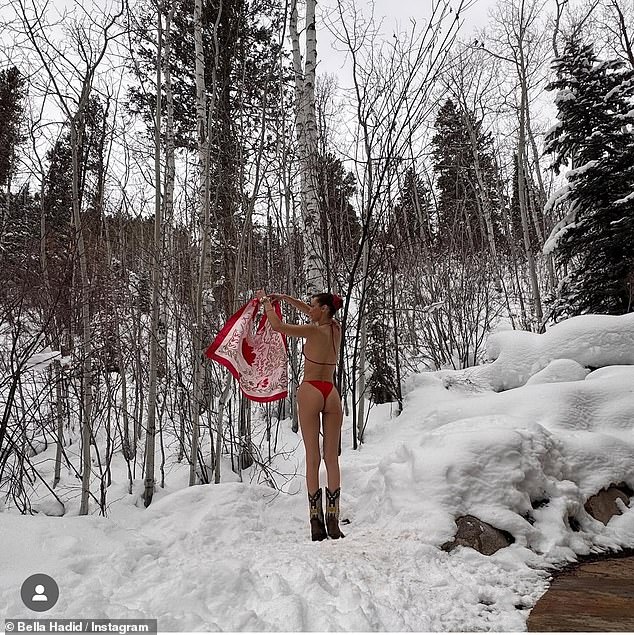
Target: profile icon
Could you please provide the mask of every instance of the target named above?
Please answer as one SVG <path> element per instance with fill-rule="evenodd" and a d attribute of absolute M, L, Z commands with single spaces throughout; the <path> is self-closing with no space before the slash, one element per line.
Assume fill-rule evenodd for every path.
<path fill-rule="evenodd" d="M 26 607 L 34 611 L 41 612 L 50 610 L 57 602 L 59 598 L 59 588 L 54 579 L 46 574 L 40 573 L 29 576 L 23 583 L 21 589 L 21 598 Z"/>

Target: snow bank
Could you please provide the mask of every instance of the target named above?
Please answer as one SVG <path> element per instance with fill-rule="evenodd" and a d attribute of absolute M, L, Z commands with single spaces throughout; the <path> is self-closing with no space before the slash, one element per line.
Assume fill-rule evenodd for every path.
<path fill-rule="evenodd" d="M 575 381 L 584 379 L 590 371 L 574 360 L 564 359 L 557 359 L 552 361 L 542 370 L 531 376 L 525 384 L 530 385 L 548 383 L 556 383 L 568 381 Z"/>
<path fill-rule="evenodd" d="M 493 333 L 487 341 L 487 355 L 493 362 L 484 366 L 459 371 L 459 375 L 478 385 L 497 391 L 512 389 L 525 384 L 531 377 L 544 369 L 554 360 L 571 360 L 582 366 L 592 368 L 622 364 L 634 364 L 634 312 L 620 316 L 594 315 L 577 316 L 553 326 L 543 334 L 521 331 L 504 331 Z"/>
<path fill-rule="evenodd" d="M 451 537 L 453 517 L 468 513 L 513 534 L 517 542 L 509 550 L 526 548 L 550 561 L 569 559 L 601 549 L 634 546 L 634 509 L 627 510 L 630 525 L 616 517 L 605 527 L 586 513 L 583 506 L 588 498 L 610 484 L 624 482 L 634 489 L 634 381 L 634 368 L 615 367 L 590 374 L 586 380 L 553 384 L 529 385 L 502 393 L 474 393 L 456 386 L 447 390 L 441 377 L 426 379 L 426 389 L 416 389 L 408 395 L 407 416 L 415 417 L 426 434 L 422 434 L 418 445 L 403 446 L 398 456 L 390 457 L 391 469 L 386 471 L 394 488 L 398 481 L 407 482 L 420 473 L 420 491 L 433 499 L 424 532 L 438 544 Z M 415 514 L 416 506 L 401 505 L 398 511 L 399 519 Z M 519 552 L 515 555 L 527 563 L 532 560 Z M 579 525 L 578 532 L 571 528 L 571 518 Z"/>

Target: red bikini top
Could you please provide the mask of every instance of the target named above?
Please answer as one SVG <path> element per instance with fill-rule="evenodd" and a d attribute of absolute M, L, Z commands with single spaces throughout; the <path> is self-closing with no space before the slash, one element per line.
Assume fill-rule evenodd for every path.
<path fill-rule="evenodd" d="M 318 362 L 311 359 L 307 357 L 304 351 L 304 344 L 302 347 L 302 353 L 306 360 L 312 363 L 320 365 L 329 365 L 336 366 L 337 361 L 332 363 L 322 362 Z M 330 321 L 333 350 L 336 355 L 336 350 L 334 340 L 334 323 Z"/>

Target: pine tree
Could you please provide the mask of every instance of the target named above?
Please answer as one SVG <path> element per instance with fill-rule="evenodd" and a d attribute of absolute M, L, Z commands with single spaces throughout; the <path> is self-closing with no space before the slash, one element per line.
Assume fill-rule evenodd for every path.
<path fill-rule="evenodd" d="M 67 242 L 70 238 L 70 226 L 72 218 L 72 193 L 71 189 L 72 157 L 69 132 L 65 130 L 47 154 L 47 158 L 49 166 L 45 177 L 43 195 L 43 206 L 46 219 L 47 235 L 53 244 L 53 252 L 57 249 L 64 250 L 68 248 Z"/>
<path fill-rule="evenodd" d="M 377 280 L 368 285 L 367 313 L 368 317 L 366 354 L 370 373 L 366 386 L 369 391 L 371 400 L 376 404 L 380 404 L 394 401 L 397 392 L 396 387 L 395 372 L 389 360 L 394 357 L 388 325 L 389 321 L 387 310 L 388 303 L 385 299 L 386 291 Z M 383 275 L 377 279 L 383 280 Z"/>
<path fill-rule="evenodd" d="M 244 219 L 243 208 L 248 198 L 243 191 L 246 168 L 259 142 L 256 138 L 262 124 L 263 108 L 269 115 L 279 110 L 280 90 L 272 83 L 279 80 L 280 43 L 279 39 L 284 13 L 278 0 L 234 0 L 230 1 L 205 0 L 202 7 L 202 39 L 207 104 L 213 104 L 209 129 L 210 182 L 212 186 L 210 216 L 213 220 L 218 258 L 214 263 L 216 278 L 224 280 L 224 288 L 216 287 L 222 294 L 222 304 L 228 308 L 232 303 L 239 235 Z M 193 3 L 185 0 L 174 0 L 175 7 L 171 29 L 173 41 L 179 44 L 173 47 L 170 69 L 174 104 L 174 124 L 175 146 L 193 151 L 197 149 L 195 54 Z M 156 75 L 156 44 L 151 40 L 154 29 L 156 6 L 148 2 L 138 15 L 137 37 L 134 44 L 139 79 Z M 152 130 L 156 96 L 155 90 L 148 90 L 144 80 L 142 87 L 132 87 L 130 91 L 130 110 L 141 115 Z M 274 148 L 276 141 L 273 135 L 266 135 L 267 147 Z"/>
<path fill-rule="evenodd" d="M 13 278 L 16 283 L 20 280 L 24 283 L 24 291 L 34 291 L 29 300 L 37 298 L 40 278 L 39 259 L 40 240 L 39 231 L 39 199 L 31 195 L 28 182 L 18 191 L 8 194 L 8 211 L 4 218 L 4 231 L 2 245 L 0 249 L 0 268 L 4 273 L 6 281 Z M 5 199 L 1 205 L 7 204 Z"/>
<path fill-rule="evenodd" d="M 430 192 L 422 178 L 413 168 L 409 168 L 405 173 L 402 185 L 393 211 L 392 226 L 388 232 L 397 245 L 407 247 L 409 252 L 419 253 L 421 243 L 431 246 L 435 233 L 434 227 L 435 221 L 432 217 L 431 209 Z"/>
<path fill-rule="evenodd" d="M 520 205 L 520 200 L 518 170 L 518 156 L 516 152 L 513 156 L 513 170 L 512 193 L 509 210 L 512 225 L 509 229 L 508 240 L 512 240 L 517 245 L 521 245 L 523 240 L 523 236 Z M 534 252 L 538 252 L 542 246 L 536 231 L 534 224 L 529 222 L 529 234 L 531 246 Z M 528 187 L 525 187 L 525 197 L 529 204 L 536 198 L 530 194 L 532 194 Z"/>
<path fill-rule="evenodd" d="M 328 245 L 330 251 L 329 255 L 328 272 L 345 270 L 354 256 L 355 248 L 361 238 L 361 224 L 350 201 L 356 190 L 355 178 L 352 172 L 346 172 L 342 161 L 330 153 L 318 157 L 317 175 L 319 188 L 320 206 L 322 213 L 322 227 L 324 235 L 324 244 Z M 329 281 L 332 288 L 338 286 Z"/>
<path fill-rule="evenodd" d="M 11 193 L 11 184 L 16 162 L 15 158 L 16 148 L 22 140 L 20 125 L 23 115 L 23 104 L 25 81 L 16 66 L 6 69 L 0 70 L 0 254 L 12 249 L 10 243 L 14 246 L 18 240 L 15 227 L 9 227 L 20 215 L 20 210 L 14 207 L 13 203 L 22 201 L 21 197 L 14 197 Z M 13 258 L 21 258 L 22 250 L 18 249 L 12 253 L 6 254 Z M 18 230 L 19 235 L 23 233 L 24 227 Z"/>
<path fill-rule="evenodd" d="M 483 197 L 487 197 L 495 213 L 492 219 L 495 233 L 499 233 L 499 198 L 496 183 L 492 136 L 482 131 L 482 124 L 473 113 L 461 113 L 450 98 L 440 108 L 436 121 L 436 133 L 432 141 L 433 145 L 434 169 L 437 175 L 437 185 L 439 190 L 438 211 L 438 231 L 441 245 L 447 245 L 449 241 L 458 241 L 458 244 L 472 251 L 479 251 L 487 247 L 486 227 L 480 207 Z M 488 190 L 481 193 L 475 169 L 474 150 L 470 130 L 474 131 L 477 157 Z"/>
<path fill-rule="evenodd" d="M 16 147 L 21 142 L 20 124 L 23 114 L 23 104 L 25 81 L 16 66 L 6 69 L 0 70 L 0 187 L 6 187 L 10 181 L 14 167 L 14 155 Z"/>
<path fill-rule="evenodd" d="M 564 195 L 558 199 L 570 205 L 568 222 L 564 227 L 558 226 L 550 242 L 555 245 L 555 261 L 567 271 L 553 312 L 557 316 L 591 313 L 621 314 L 632 310 L 634 293 L 634 141 L 634 69 L 627 69 L 620 60 L 601 61 L 595 54 L 592 46 L 573 39 L 566 46 L 562 56 L 553 62 L 557 77 L 547 88 L 558 91 L 555 98 L 559 121 L 546 137 L 546 152 L 554 155 L 553 169 L 558 174 L 562 167 L 572 164 L 573 169 L 566 174 L 568 185 Z"/>
<path fill-rule="evenodd" d="M 68 332 L 72 332 L 72 303 L 73 259 L 72 200 L 72 154 L 69 131 L 65 128 L 55 144 L 47 153 L 48 169 L 44 179 L 42 195 L 42 207 L 45 225 L 44 247 L 47 255 L 48 276 L 52 297 L 50 301 L 54 303 L 57 324 Z M 34 226 L 39 235 L 39 223 Z"/>

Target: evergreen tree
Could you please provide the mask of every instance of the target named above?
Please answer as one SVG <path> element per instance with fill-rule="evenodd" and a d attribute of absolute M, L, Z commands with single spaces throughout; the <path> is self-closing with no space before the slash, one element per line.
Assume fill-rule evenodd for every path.
<path fill-rule="evenodd" d="M 28 182 L 19 191 L 3 195 L 9 197 L 8 208 L 4 224 L 4 238 L 0 252 L 0 269 L 5 273 L 5 279 L 15 278 L 26 282 L 25 290 L 36 289 L 40 271 L 39 262 L 39 199 L 31 194 Z M 6 204 L 6 198 L 1 204 Z"/>
<path fill-rule="evenodd" d="M 428 246 L 432 244 L 435 232 L 433 226 L 435 222 L 431 213 L 432 208 L 430 198 L 431 193 L 424 183 L 422 178 L 413 168 L 409 168 L 405 174 L 399 195 L 393 210 L 391 226 L 388 230 L 391 240 L 397 244 L 406 246 L 409 252 L 417 251 L 422 242 Z"/>
<path fill-rule="evenodd" d="M 367 336 L 366 353 L 370 374 L 366 385 L 369 391 L 371 400 L 376 404 L 386 403 L 394 400 L 397 393 L 394 368 L 388 359 L 395 357 L 389 331 L 389 319 L 387 309 L 388 304 L 385 300 L 386 292 L 378 280 L 384 280 L 383 275 L 368 285 L 367 314 Z"/>
<path fill-rule="evenodd" d="M 495 233 L 500 232 L 499 209 L 500 205 L 496 182 L 492 136 L 482 131 L 482 124 L 473 113 L 461 113 L 450 98 L 440 108 L 436 121 L 436 133 L 432 141 L 434 147 L 433 156 L 439 194 L 437 215 L 440 245 L 457 240 L 459 245 L 477 251 L 487 247 L 486 227 L 480 206 L 484 197 L 488 198 L 494 214 L 492 218 Z M 478 164 L 484 180 L 486 191 L 481 191 L 476 172 L 474 154 L 478 156 Z M 475 134 L 475 153 L 470 132 Z"/>
<path fill-rule="evenodd" d="M 24 199 L 23 195 L 15 196 L 11 194 L 11 183 L 15 167 L 15 155 L 16 149 L 22 139 L 20 132 L 20 125 L 23 114 L 23 104 L 25 81 L 16 67 L 0 70 L 0 253 L 5 253 L 12 259 L 19 259 L 23 250 L 15 246 L 24 239 L 23 234 L 25 230 L 24 223 L 21 223 L 22 227 L 16 227 L 16 219 L 20 225 L 20 217 L 25 209 L 23 205 Z M 1 263 L 6 267 L 8 263 Z M 26 193 L 28 198 L 28 187 Z"/>
<path fill-rule="evenodd" d="M 69 247 L 66 242 L 70 237 L 70 228 L 72 217 L 72 154 L 69 131 L 65 131 L 56 142 L 47 154 L 48 168 L 44 183 L 43 194 L 43 207 L 46 220 L 47 236 L 62 249 Z"/>
<path fill-rule="evenodd" d="M 84 213 L 88 214 L 90 223 L 98 227 L 100 222 L 101 208 L 101 198 L 103 194 L 105 174 L 105 149 L 107 134 L 107 107 L 100 98 L 92 96 L 89 101 L 85 113 L 85 128 L 82 141 L 80 164 L 81 172 L 80 190 L 82 195 Z"/>
<path fill-rule="evenodd" d="M 563 55 L 553 62 L 557 77 L 547 88 L 558 91 L 555 98 L 559 121 L 546 137 L 546 152 L 554 155 L 553 169 L 558 174 L 562 167 L 572 164 L 572 170 L 567 173 L 568 187 L 563 199 L 570 207 L 569 221 L 553 238 L 556 262 L 567 271 L 555 308 L 555 315 L 559 316 L 593 312 L 600 313 L 621 314 L 632 310 L 634 293 L 634 151 L 634 69 L 627 69 L 620 60 L 599 60 L 591 47 L 575 39 L 567 43 Z"/>
<path fill-rule="evenodd" d="M 238 118 L 246 115 L 260 118 L 263 101 L 275 106 L 279 92 L 267 83 L 271 77 L 279 78 L 278 64 L 280 51 L 278 30 L 283 24 L 283 13 L 277 0 L 235 0 L 223 3 L 218 28 L 218 60 L 215 59 L 214 27 L 219 8 L 219 0 L 205 0 L 203 4 L 203 50 L 208 100 L 215 99 L 214 128 L 211 132 L 213 146 L 219 151 L 216 145 L 227 132 L 217 127 L 233 123 L 235 133 L 238 127 Z M 173 0 L 176 6 L 171 27 L 172 39 L 177 45 L 173 47 L 171 65 L 172 89 L 174 97 L 174 122 L 176 146 L 196 151 L 196 98 L 194 69 L 195 51 L 192 3 L 185 0 Z M 139 80 L 156 77 L 156 44 L 152 39 L 156 26 L 156 4 L 150 3 L 139 11 L 134 47 L 136 66 L 133 70 L 138 73 Z M 132 86 L 129 91 L 131 111 L 141 116 L 151 130 L 154 125 L 155 94 L 144 82 L 143 86 Z M 212 70 L 217 62 L 218 68 L 214 93 Z"/>
<path fill-rule="evenodd" d="M 518 157 L 516 153 L 513 156 L 513 170 L 512 193 L 510 204 L 510 208 L 511 226 L 509 230 L 508 240 L 512 240 L 516 246 L 523 244 L 523 235 L 520 206 L 518 168 Z M 529 235 L 532 249 L 536 254 L 542 247 L 534 223 L 529 220 Z M 530 190 L 529 185 L 530 174 L 525 174 L 525 198 L 529 206 L 533 204 L 535 198 Z"/>
<path fill-rule="evenodd" d="M 279 0 L 234 0 L 230 1 L 205 0 L 202 9 L 202 34 L 208 104 L 214 103 L 209 131 L 211 199 L 211 215 L 218 245 L 215 275 L 226 282 L 222 292 L 225 306 L 230 307 L 240 229 L 243 225 L 243 206 L 248 197 L 244 191 L 245 168 L 259 142 L 258 131 L 262 123 L 263 107 L 271 114 L 279 110 L 280 91 L 272 82 L 280 80 L 279 64 L 280 50 L 279 33 L 283 25 L 284 12 Z M 172 87 L 174 98 L 174 126 L 176 146 L 193 151 L 197 148 L 196 121 L 195 51 L 192 3 L 185 0 L 175 0 L 176 5 L 171 29 L 173 45 L 171 67 Z M 147 8 L 140 11 L 135 50 L 140 78 L 156 76 L 156 45 L 149 36 L 155 32 L 156 5 L 148 3 Z M 144 86 L 130 89 L 130 109 L 141 115 L 151 129 L 154 124 L 155 93 Z M 268 146 L 273 150 L 276 142 L 274 135 L 266 135 Z M 216 31 L 215 26 L 220 9 L 220 17 Z"/>
<path fill-rule="evenodd" d="M 20 125 L 23 114 L 23 104 L 25 81 L 16 66 L 6 69 L 0 70 L 0 188 L 5 187 L 10 183 L 14 166 L 14 155 L 17 145 L 21 142 Z"/>
<path fill-rule="evenodd" d="M 79 158 L 79 194 L 84 226 L 98 231 L 100 220 L 99 215 L 101 211 L 99 208 L 105 169 L 104 165 L 106 113 L 105 108 L 98 98 L 91 98 L 85 113 L 85 125 L 78 154 Z M 62 241 L 65 250 L 69 236 L 69 229 L 72 219 L 72 152 L 69 129 L 64 127 L 56 143 L 47 153 L 48 169 L 44 182 L 43 205 L 46 218 L 47 234 L 54 241 Z"/>
<path fill-rule="evenodd" d="M 64 129 L 55 144 L 47 153 L 48 170 L 45 176 L 42 197 L 42 207 L 45 224 L 45 246 L 47 257 L 48 275 L 57 323 L 71 333 L 71 317 L 73 268 L 74 238 L 72 227 L 72 154 L 69 131 Z M 40 228 L 38 222 L 33 228 L 39 234 Z"/>
<path fill-rule="evenodd" d="M 328 272 L 345 270 L 346 266 L 354 257 L 357 245 L 361 236 L 361 225 L 350 200 L 356 191 L 355 178 L 353 172 L 346 172 L 342 161 L 332 154 L 328 153 L 319 157 L 317 174 L 319 187 L 320 205 L 323 214 L 322 225 L 324 232 L 324 244 L 329 246 L 330 250 L 328 268 Z"/>

